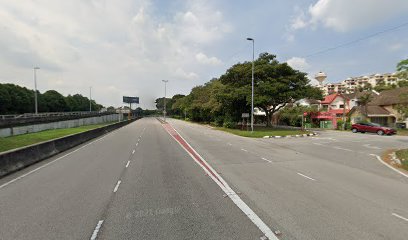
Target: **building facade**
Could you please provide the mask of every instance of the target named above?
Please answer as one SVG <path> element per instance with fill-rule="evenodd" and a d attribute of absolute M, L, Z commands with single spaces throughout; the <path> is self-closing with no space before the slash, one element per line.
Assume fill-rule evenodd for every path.
<path fill-rule="evenodd" d="M 396 85 L 401 80 L 398 78 L 396 73 L 387 73 L 383 74 L 374 74 L 367 76 L 351 77 L 346 79 L 339 83 L 332 83 L 322 84 L 318 87 L 323 91 L 324 95 L 329 95 L 333 93 L 348 93 L 355 92 L 356 89 L 361 88 L 375 87 L 379 85 L 383 85 L 387 86 L 392 85 Z"/>

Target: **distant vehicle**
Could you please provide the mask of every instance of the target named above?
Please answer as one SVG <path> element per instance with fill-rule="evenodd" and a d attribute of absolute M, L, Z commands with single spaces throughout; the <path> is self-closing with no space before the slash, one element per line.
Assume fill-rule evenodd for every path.
<path fill-rule="evenodd" d="M 361 132 L 362 133 L 369 132 L 376 133 L 379 135 L 392 135 L 397 133 L 397 131 L 395 129 L 387 127 L 385 127 L 375 123 L 355 123 L 357 124 L 353 124 L 351 128 L 353 133 Z"/>

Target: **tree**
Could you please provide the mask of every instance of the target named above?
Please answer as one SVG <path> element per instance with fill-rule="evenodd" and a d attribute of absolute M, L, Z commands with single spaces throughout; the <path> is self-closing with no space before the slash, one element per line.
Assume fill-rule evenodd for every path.
<path fill-rule="evenodd" d="M 322 93 L 320 89 L 311 86 L 306 74 L 292 68 L 287 63 L 280 63 L 276 60 L 276 56 L 268 53 L 262 53 L 255 62 L 254 107 L 258 107 L 266 113 L 267 121 L 267 125 L 270 126 L 273 114 L 277 112 L 289 103 L 294 102 L 300 99 L 305 98 L 322 99 Z M 227 86 L 227 95 L 233 103 L 237 104 L 241 111 L 245 108 L 245 112 L 250 112 L 251 94 L 251 62 L 244 62 L 235 65 L 228 69 L 226 73 L 220 77 L 220 82 Z"/>
<path fill-rule="evenodd" d="M 364 117 L 367 117 L 367 107 L 369 103 L 369 101 L 370 103 L 373 97 L 371 94 L 372 93 L 367 93 L 363 95 L 358 98 L 358 105 L 362 106 L 363 114 Z"/>
<path fill-rule="evenodd" d="M 397 65 L 397 69 L 398 73 L 397 74 L 400 79 L 408 80 L 408 59 L 407 59 L 400 61 Z"/>
<path fill-rule="evenodd" d="M 49 90 L 42 94 L 43 104 L 41 104 L 47 106 L 47 111 L 50 112 L 62 112 L 68 110 L 68 108 L 67 104 L 63 95 L 62 95 L 58 92 L 54 90 Z"/>

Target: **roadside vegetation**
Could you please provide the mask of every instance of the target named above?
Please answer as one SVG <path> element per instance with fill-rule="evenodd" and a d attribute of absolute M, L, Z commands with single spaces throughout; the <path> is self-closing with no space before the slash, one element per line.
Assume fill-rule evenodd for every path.
<path fill-rule="evenodd" d="M 2 138 L 0 138 L 0 152 L 3 152 L 9 150 L 26 146 L 54 139 L 74 134 L 83 132 L 101 127 L 111 124 L 112 123 L 104 123 L 106 124 L 101 124 L 87 125 L 74 128 L 58 129 L 48 130 L 39 132 L 20 135 Z"/>
<path fill-rule="evenodd" d="M 400 150 L 396 151 L 396 157 L 397 155 L 398 159 L 400 159 L 402 164 L 402 168 L 405 168 L 403 169 L 408 170 L 408 149 L 402 149 L 404 150 Z"/>
<path fill-rule="evenodd" d="M 259 127 L 255 128 L 253 133 L 251 133 L 251 131 L 237 129 L 233 129 L 222 127 L 217 127 L 215 129 L 224 131 L 233 134 L 244 137 L 259 138 L 261 138 L 265 136 L 281 136 L 294 135 L 298 135 L 307 133 L 307 131 L 295 130 L 281 129 L 277 129 L 265 127 Z"/>

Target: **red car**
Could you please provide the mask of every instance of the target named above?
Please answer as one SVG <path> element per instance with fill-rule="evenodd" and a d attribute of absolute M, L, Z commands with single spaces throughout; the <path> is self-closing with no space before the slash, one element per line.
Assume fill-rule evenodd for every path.
<path fill-rule="evenodd" d="M 390 135 L 395 134 L 398 132 L 396 130 L 388 127 L 385 127 L 375 123 L 357 123 L 352 125 L 351 129 L 353 133 L 361 132 L 362 133 L 369 132 L 376 133 L 379 135 L 385 135 L 383 134 Z"/>

